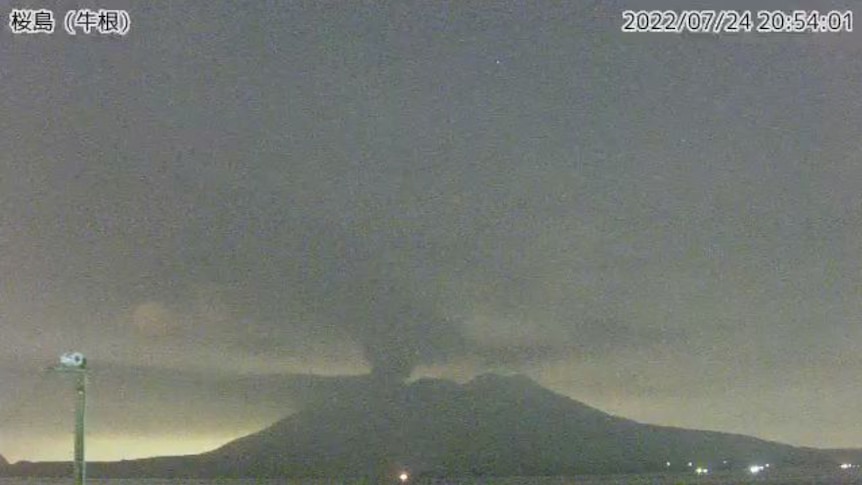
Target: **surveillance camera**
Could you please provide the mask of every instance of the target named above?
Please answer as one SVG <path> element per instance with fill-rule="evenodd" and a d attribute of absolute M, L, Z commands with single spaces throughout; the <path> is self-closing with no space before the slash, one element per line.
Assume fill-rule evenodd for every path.
<path fill-rule="evenodd" d="M 67 367 L 78 368 L 82 368 L 86 365 L 86 360 L 82 353 L 78 352 L 68 352 L 63 354 L 60 358 L 60 362 L 62 366 Z"/>

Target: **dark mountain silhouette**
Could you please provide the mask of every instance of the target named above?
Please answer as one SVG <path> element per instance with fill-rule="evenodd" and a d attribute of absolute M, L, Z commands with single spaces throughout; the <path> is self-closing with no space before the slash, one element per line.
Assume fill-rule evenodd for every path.
<path fill-rule="evenodd" d="M 799 448 L 740 435 L 648 425 L 614 416 L 545 389 L 528 378 L 484 375 L 462 386 L 448 381 L 425 379 L 404 386 L 369 380 L 369 385 L 347 397 L 345 393 L 290 416 L 261 431 L 229 443 L 211 452 L 189 457 L 168 457 L 89 465 L 90 476 L 217 477 L 336 476 L 392 477 L 401 468 L 420 474 L 444 476 L 467 475 L 500 476 L 561 475 L 665 471 L 669 468 L 683 470 L 690 461 L 698 466 L 743 468 L 753 463 L 772 463 L 778 466 L 810 466 L 833 465 L 833 458 L 819 450 Z M 63 475 L 70 466 L 58 464 L 13 465 L 6 468 L 37 474 Z"/>
<path fill-rule="evenodd" d="M 9 464 L 7 460 L 6 460 L 4 456 L 0 455 L 0 468 Z"/>
<path fill-rule="evenodd" d="M 821 450 L 836 461 L 842 463 L 846 463 L 858 465 L 862 464 L 862 449 L 829 449 Z"/>
<path fill-rule="evenodd" d="M 355 473 L 373 474 L 403 467 L 432 474 L 508 475 L 536 475 L 590 473 L 635 472 L 667 469 L 666 463 L 682 468 L 690 461 L 705 464 L 766 462 L 798 465 L 825 461 L 820 453 L 743 436 L 652 426 L 613 416 L 550 391 L 527 378 L 484 375 L 463 386 L 446 381 L 420 380 L 408 386 L 372 388 L 348 401 L 338 400 L 290 417 L 261 432 L 245 437 L 203 456 L 226 476 L 233 470 L 249 470 L 255 475 L 315 475 Z"/>

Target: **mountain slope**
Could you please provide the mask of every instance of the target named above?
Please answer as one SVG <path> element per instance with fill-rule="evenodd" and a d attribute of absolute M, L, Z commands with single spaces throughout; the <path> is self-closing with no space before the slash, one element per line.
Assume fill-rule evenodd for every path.
<path fill-rule="evenodd" d="M 113 463 L 90 463 L 90 477 L 279 477 L 283 476 L 392 477 L 402 468 L 417 474 L 444 476 L 473 475 L 495 476 L 562 475 L 685 470 L 688 463 L 713 468 L 745 468 L 753 463 L 770 463 L 780 466 L 814 466 L 834 464 L 834 459 L 822 451 L 798 448 L 739 435 L 646 425 L 612 415 L 547 390 L 527 378 L 484 375 L 462 386 L 448 381 L 425 379 L 406 385 L 390 385 L 372 380 L 352 392 L 339 394 L 284 419 L 263 430 L 197 456 L 156 458 Z M 71 468 L 66 464 L 16 464 L 3 468 L 2 474 L 62 476 Z"/>
<path fill-rule="evenodd" d="M 685 467 L 689 461 L 705 464 L 746 466 L 753 462 L 804 464 L 828 461 L 818 452 L 736 435 L 645 425 L 611 415 L 552 392 L 525 378 L 485 375 L 463 386 L 444 381 L 420 380 L 408 386 L 368 389 L 349 400 L 340 400 L 293 415 L 260 432 L 238 440 L 201 457 L 221 475 L 233 475 L 240 470 L 256 475 L 328 475 L 389 473 L 402 467 L 433 474 L 536 475 L 587 473 L 632 472 L 666 469 L 668 460 L 673 468 Z"/>

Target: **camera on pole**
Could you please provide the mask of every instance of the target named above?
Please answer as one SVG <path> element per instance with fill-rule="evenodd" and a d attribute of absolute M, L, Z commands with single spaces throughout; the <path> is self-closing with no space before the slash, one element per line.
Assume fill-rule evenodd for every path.
<path fill-rule="evenodd" d="M 81 352 L 68 352 L 60 355 L 60 363 L 61 367 L 65 368 L 74 369 L 84 369 L 86 366 L 86 359 Z"/>

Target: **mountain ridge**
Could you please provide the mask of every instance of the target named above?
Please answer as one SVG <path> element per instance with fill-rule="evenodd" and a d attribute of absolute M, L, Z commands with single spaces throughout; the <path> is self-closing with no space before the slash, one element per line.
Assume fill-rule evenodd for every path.
<path fill-rule="evenodd" d="M 651 425 L 612 415 L 549 390 L 523 376 L 501 376 L 488 373 L 462 385 L 440 380 L 420 380 L 408 385 L 378 389 L 372 388 L 348 402 L 337 401 L 287 417 L 270 427 L 203 454 L 215 465 L 231 462 L 234 469 L 253 469 L 257 475 L 325 475 L 333 470 L 373 474 L 379 469 L 386 472 L 402 467 L 435 474 L 500 475 L 527 475 L 657 471 L 665 468 L 668 461 L 677 469 L 691 461 L 718 463 L 766 462 L 796 464 L 823 461 L 818 452 L 741 435 Z M 294 443 L 293 449 L 279 448 L 284 442 Z M 339 450 L 330 458 L 325 456 L 326 450 Z"/>
<path fill-rule="evenodd" d="M 89 464 L 90 477 L 187 477 L 192 478 L 231 477 L 391 477 L 402 468 L 423 476 L 534 476 L 685 471 L 691 464 L 713 468 L 746 468 L 753 463 L 772 463 L 778 466 L 818 466 L 835 464 L 834 457 L 815 449 L 803 448 L 735 434 L 644 424 L 607 413 L 543 387 L 526 377 L 485 374 L 465 384 L 435 379 L 421 379 L 406 385 L 369 380 L 367 386 L 349 394 L 336 394 L 283 419 L 266 428 L 199 455 Z M 6 472 L 54 473 L 62 477 L 63 463 L 6 466 Z"/>

